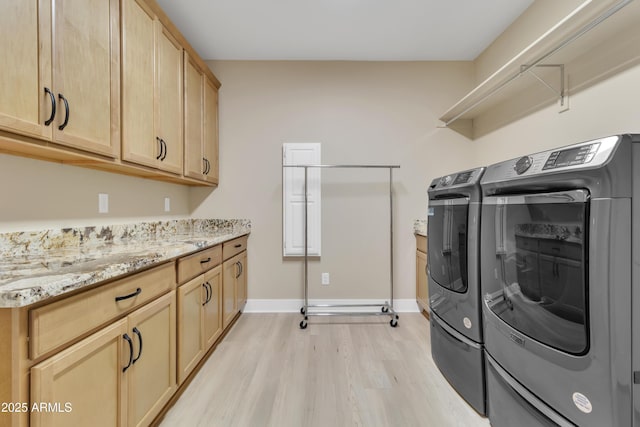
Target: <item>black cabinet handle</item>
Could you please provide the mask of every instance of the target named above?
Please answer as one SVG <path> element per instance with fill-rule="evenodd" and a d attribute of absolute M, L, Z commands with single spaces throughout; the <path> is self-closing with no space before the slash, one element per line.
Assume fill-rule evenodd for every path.
<path fill-rule="evenodd" d="M 235 248 L 239 248 L 242 247 L 242 244 L 238 244 L 234 245 Z"/>
<path fill-rule="evenodd" d="M 243 265 L 241 261 L 239 261 L 240 271 L 240 275 L 242 275 L 244 270 L 244 269 Z"/>
<path fill-rule="evenodd" d="M 54 119 L 56 112 L 56 103 L 54 94 L 53 94 L 49 88 L 45 87 L 44 89 L 47 94 L 49 95 L 51 103 L 51 114 L 49 118 L 44 122 L 45 126 L 49 126 Z"/>
<path fill-rule="evenodd" d="M 235 265 L 238 266 L 238 272 L 236 276 L 235 277 L 236 279 L 240 277 L 241 273 L 241 266 L 240 262 L 236 262 Z"/>
<path fill-rule="evenodd" d="M 132 332 L 138 336 L 139 344 L 140 344 L 139 348 L 139 352 L 137 356 L 137 357 L 134 358 L 131 363 L 134 364 L 135 364 L 137 360 L 141 357 L 143 346 L 142 336 L 140 331 L 136 328 L 138 327 L 134 327 Z"/>
<path fill-rule="evenodd" d="M 203 161 L 204 167 L 203 174 L 207 175 L 210 171 L 210 163 L 207 159 L 203 157 Z"/>
<path fill-rule="evenodd" d="M 209 294 L 209 298 L 208 302 L 210 302 L 213 296 L 212 284 L 211 286 L 210 282 L 206 282 L 210 292 Z"/>
<path fill-rule="evenodd" d="M 161 141 L 163 141 L 158 137 L 156 137 L 156 142 L 157 140 L 159 150 L 159 154 L 156 156 L 156 160 L 158 160 L 161 158 L 163 150 Z"/>
<path fill-rule="evenodd" d="M 166 159 L 167 155 L 167 146 L 166 142 L 162 139 L 160 139 L 161 145 L 164 149 L 164 153 L 160 159 L 162 161 L 164 161 Z"/>
<path fill-rule="evenodd" d="M 211 261 L 211 257 L 209 257 L 200 261 L 201 264 L 205 264 Z"/>
<path fill-rule="evenodd" d="M 124 367 L 122 371 L 124 372 L 132 365 L 133 361 L 133 343 L 130 337 L 125 333 L 123 337 L 128 343 L 130 352 L 128 365 Z"/>
<path fill-rule="evenodd" d="M 127 299 L 132 298 L 138 295 L 142 292 L 142 290 L 141 288 L 137 288 L 136 291 L 130 294 L 123 296 L 119 296 L 115 297 L 115 300 L 116 302 Z"/>
<path fill-rule="evenodd" d="M 58 94 L 59 100 L 60 98 L 63 102 L 65 107 L 65 117 L 64 121 L 58 128 L 59 130 L 63 130 L 67 125 L 69 120 L 70 111 L 69 109 L 69 105 L 67 100 L 62 94 Z"/>
<path fill-rule="evenodd" d="M 207 159 L 203 157 L 202 160 L 203 158 L 203 174 L 204 174 L 208 173 L 206 172 L 207 168 Z"/>
<path fill-rule="evenodd" d="M 209 290 L 207 286 L 206 287 L 206 283 L 202 283 L 202 287 L 204 287 L 206 295 L 205 297 L 205 301 L 202 304 L 202 306 L 206 305 L 208 303 L 209 299 Z"/>

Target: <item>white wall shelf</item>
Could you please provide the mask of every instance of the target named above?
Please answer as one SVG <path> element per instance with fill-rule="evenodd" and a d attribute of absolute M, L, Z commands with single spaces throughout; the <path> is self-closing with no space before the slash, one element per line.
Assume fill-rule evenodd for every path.
<path fill-rule="evenodd" d="M 536 110 L 557 103 L 559 113 L 568 109 L 567 96 L 640 61 L 640 51 L 637 47 L 640 34 L 637 24 L 640 18 L 640 2 L 629 0 L 591 0 L 583 2 L 568 15 L 555 24 L 541 36 L 522 49 L 496 71 L 474 88 L 440 117 L 444 127 L 450 128 L 472 139 L 482 136 L 512 121 L 525 116 Z"/>

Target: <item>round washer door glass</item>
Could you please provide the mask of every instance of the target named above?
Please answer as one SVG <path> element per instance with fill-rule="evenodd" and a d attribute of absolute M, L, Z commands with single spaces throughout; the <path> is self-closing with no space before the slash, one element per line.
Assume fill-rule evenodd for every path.
<path fill-rule="evenodd" d="M 488 197 L 483 200 L 481 250 L 483 296 L 487 305 L 495 315 L 518 331 L 546 345 L 573 354 L 582 354 L 588 350 L 586 259 L 587 244 L 585 240 L 585 231 L 587 223 L 588 191 L 576 190 L 569 192 Z"/>

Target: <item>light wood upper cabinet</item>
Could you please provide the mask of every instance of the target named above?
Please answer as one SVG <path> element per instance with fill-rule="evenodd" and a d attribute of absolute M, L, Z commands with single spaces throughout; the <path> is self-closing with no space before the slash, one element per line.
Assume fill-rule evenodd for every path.
<path fill-rule="evenodd" d="M 124 337 L 129 338 L 126 319 L 122 319 L 92 335 L 84 340 L 31 368 L 31 402 L 61 402 L 62 406 L 68 402 L 71 406 L 70 411 L 62 413 L 43 411 L 31 411 L 30 425 L 34 427 L 43 426 L 103 426 L 107 427 L 124 426 L 126 418 L 125 383 L 123 376 L 123 370 L 129 359 L 129 349 Z"/>
<path fill-rule="evenodd" d="M 218 90 L 215 84 L 209 80 L 192 58 L 185 52 L 184 64 L 185 84 L 184 102 L 185 108 L 184 114 L 185 118 L 185 154 L 184 175 L 195 179 L 218 184 Z"/>
<path fill-rule="evenodd" d="M 122 133 L 123 160 L 179 174 L 182 172 L 183 148 L 182 125 L 183 121 L 182 108 L 182 47 L 157 19 L 154 12 L 144 1 L 123 1 L 122 16 L 122 46 L 123 54 L 122 67 L 123 91 L 122 110 L 123 114 Z"/>
<path fill-rule="evenodd" d="M 185 51 L 184 62 L 184 124 L 185 152 L 184 175 L 190 177 L 202 180 L 206 167 L 204 160 L 202 148 L 203 136 L 203 124 L 204 94 L 203 90 L 204 84 L 204 77 L 197 66 Z"/>
<path fill-rule="evenodd" d="M 54 0 L 53 35 L 53 83 L 57 104 L 56 116 L 53 123 L 54 141 L 66 145 L 104 155 L 116 157 L 119 151 L 119 77 L 120 73 L 119 54 L 119 0 Z"/>
<path fill-rule="evenodd" d="M 12 58 L 3 64 L 0 76 L 0 89 L 3 94 L 0 104 L 0 129 L 51 141 L 59 144 L 110 157 L 117 157 L 119 153 L 119 77 L 120 73 L 119 50 L 119 0 L 64 0 L 40 1 L 10 0 L 2 2 L 0 22 L 4 34 L 0 42 L 0 51 L 4 58 Z"/>
<path fill-rule="evenodd" d="M 184 144 L 183 133 L 183 70 L 182 59 L 183 55 L 181 46 L 162 24 L 157 22 L 156 28 L 157 38 L 157 62 L 156 66 L 157 84 L 156 109 L 156 122 L 157 134 L 161 139 L 165 151 L 160 160 L 162 169 L 180 174 L 183 168 L 183 148 Z"/>
<path fill-rule="evenodd" d="M 203 157 L 206 161 L 207 168 L 203 178 L 207 182 L 218 183 L 219 175 L 219 136 L 218 113 L 218 90 L 214 84 L 206 78 L 204 80 L 204 104 L 203 119 L 204 123 L 203 134 Z"/>
<path fill-rule="evenodd" d="M 4 58 L 0 74 L 0 129 L 36 137 L 52 138 L 52 126 L 44 126 L 44 122 L 51 114 L 51 101 L 44 88 L 51 90 L 51 33 L 50 4 L 36 0 L 8 0 L 0 2 L 0 56 Z M 41 53 L 38 49 L 41 42 Z"/>

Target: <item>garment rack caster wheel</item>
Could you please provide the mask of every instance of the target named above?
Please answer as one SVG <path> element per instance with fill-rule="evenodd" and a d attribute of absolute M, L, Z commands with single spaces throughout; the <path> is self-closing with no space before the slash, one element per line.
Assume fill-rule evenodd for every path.
<path fill-rule="evenodd" d="M 393 318 L 390 322 L 391 327 L 397 327 L 398 323 L 398 316 L 395 316 L 395 318 Z"/>
<path fill-rule="evenodd" d="M 306 313 L 305 307 L 301 307 L 300 312 L 302 315 L 305 315 Z"/>
<path fill-rule="evenodd" d="M 381 310 L 383 313 L 387 313 L 389 311 L 389 307 L 383 306 L 381 309 Z"/>
<path fill-rule="evenodd" d="M 304 320 L 302 320 L 299 325 L 300 329 L 306 329 L 307 327 L 307 322 Z"/>

